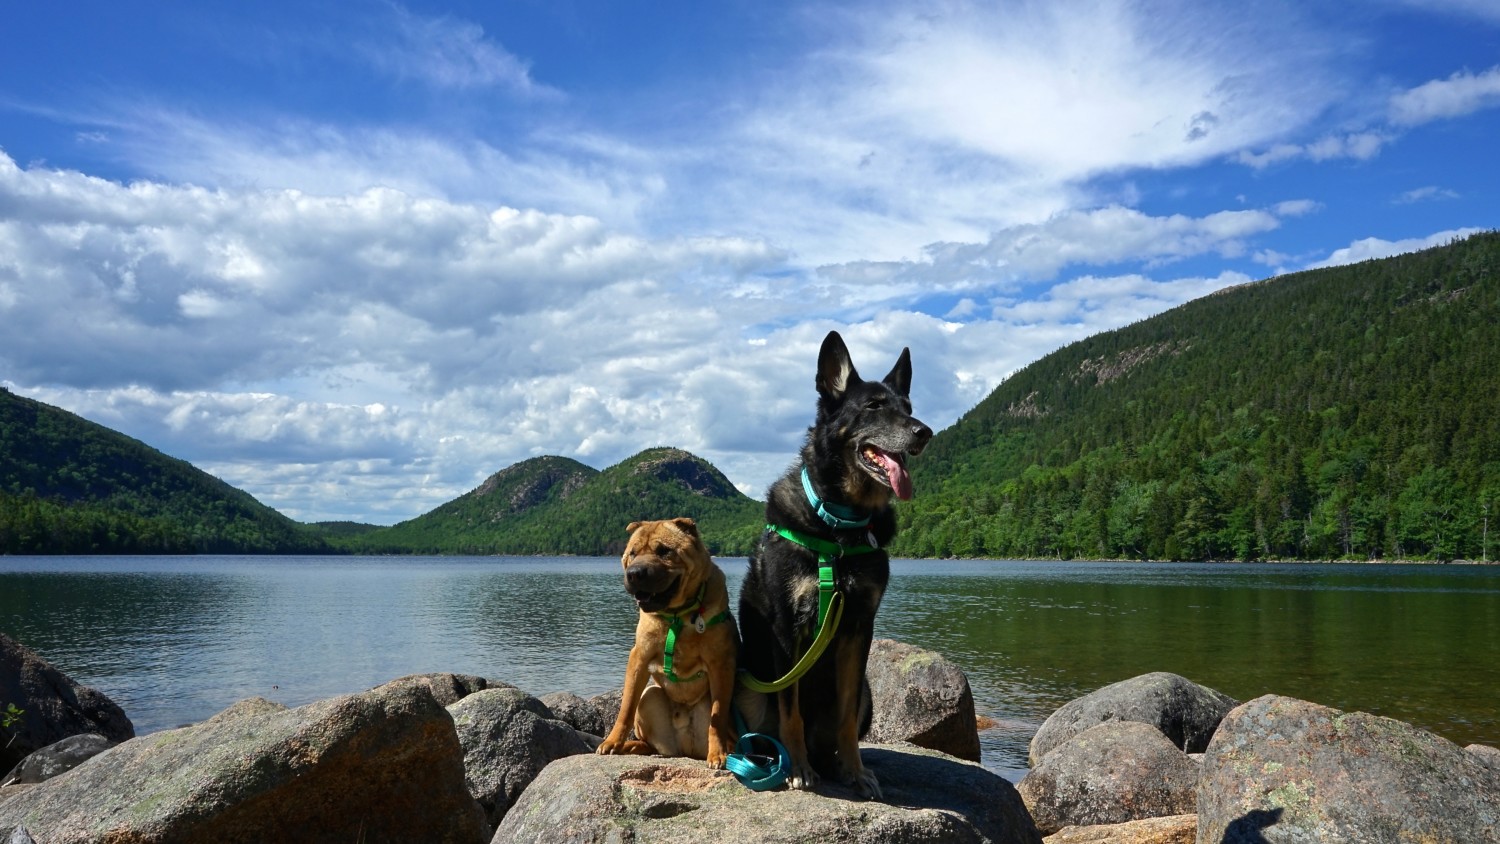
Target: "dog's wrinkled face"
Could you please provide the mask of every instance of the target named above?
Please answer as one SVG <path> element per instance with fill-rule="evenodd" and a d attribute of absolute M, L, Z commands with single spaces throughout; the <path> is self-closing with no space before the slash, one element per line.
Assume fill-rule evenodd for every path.
<path fill-rule="evenodd" d="M 862 381 L 853 365 L 846 347 L 837 332 L 830 332 L 820 352 L 817 385 L 819 393 L 819 426 L 833 437 L 830 450 L 841 452 L 887 495 L 906 500 L 913 496 L 912 482 L 906 468 L 906 457 L 920 454 L 932 436 L 931 429 L 913 416 L 910 399 L 911 365 L 909 349 L 904 349 L 892 371 L 881 381 Z M 855 494 L 862 490 L 847 490 L 855 500 L 871 498 L 869 494 Z"/>
<path fill-rule="evenodd" d="M 627 529 L 632 535 L 622 556 L 625 590 L 635 598 L 639 609 L 644 612 L 659 612 L 673 606 L 679 606 L 692 599 L 710 559 L 694 521 L 688 517 L 678 519 L 630 523 Z"/>

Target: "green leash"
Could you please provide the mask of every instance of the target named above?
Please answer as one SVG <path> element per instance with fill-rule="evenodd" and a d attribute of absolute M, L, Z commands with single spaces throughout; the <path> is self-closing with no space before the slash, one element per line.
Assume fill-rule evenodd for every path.
<path fill-rule="evenodd" d="M 707 585 L 706 581 L 700 588 L 697 596 L 688 604 L 655 614 L 670 622 L 664 648 L 664 672 L 668 680 L 675 683 L 691 682 L 706 676 L 706 670 L 701 669 L 690 677 L 682 678 L 676 674 L 673 663 L 676 641 L 685 624 L 685 617 L 690 614 L 694 617 L 693 626 L 696 631 L 701 634 L 709 627 L 726 621 L 731 617 L 727 608 L 711 618 L 705 620 L 699 611 Z"/>
<path fill-rule="evenodd" d="M 836 589 L 834 564 L 842 557 L 869 553 L 878 549 L 870 545 L 846 546 L 783 527 L 767 524 L 766 529 L 794 543 L 813 551 L 817 556 L 819 567 L 818 633 L 807 650 L 793 667 L 780 679 L 768 682 L 759 680 L 743 669 L 740 673 L 740 682 L 747 688 L 760 693 L 773 693 L 787 688 L 803 676 L 821 656 L 834 636 L 842 615 L 843 595 Z"/>

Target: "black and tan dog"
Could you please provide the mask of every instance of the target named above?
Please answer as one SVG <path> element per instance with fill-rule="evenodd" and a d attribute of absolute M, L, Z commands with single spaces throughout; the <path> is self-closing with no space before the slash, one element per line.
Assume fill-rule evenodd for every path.
<path fill-rule="evenodd" d="M 731 711 L 738 642 L 734 620 L 729 612 L 725 576 L 711 558 L 692 519 L 679 519 L 637 522 L 627 526 L 632 535 L 622 556 L 625 588 L 635 599 L 640 613 L 625 678 L 621 709 L 612 730 L 597 749 L 600 754 L 655 754 L 703 759 L 721 769 L 735 742 Z M 632 726 L 638 739 L 628 739 Z"/>
<path fill-rule="evenodd" d="M 911 366 L 909 349 L 904 349 L 891 372 L 881 381 L 862 381 L 838 332 L 830 332 L 822 343 L 815 382 L 818 396 L 815 424 L 809 430 L 799 461 L 767 491 L 766 515 L 770 528 L 753 551 L 739 597 L 740 665 L 763 682 L 783 677 L 807 649 L 818 629 L 819 562 L 830 562 L 843 605 L 841 622 L 826 651 L 797 682 L 775 694 L 776 706 L 742 706 L 751 730 L 778 734 L 792 760 L 790 786 L 811 790 L 821 775 L 843 779 L 865 797 L 880 797 L 878 778 L 862 764 L 858 743 L 871 724 L 870 693 L 865 674 L 876 613 L 889 580 L 889 559 L 884 547 L 897 533 L 892 498 L 910 499 L 913 489 L 905 464 L 906 456 L 920 453 L 932 436 L 930 428 L 912 416 L 910 398 Z"/>

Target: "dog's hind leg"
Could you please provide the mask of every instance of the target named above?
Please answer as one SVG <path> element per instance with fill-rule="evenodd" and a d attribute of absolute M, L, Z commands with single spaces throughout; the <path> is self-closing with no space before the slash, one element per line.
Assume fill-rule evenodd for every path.
<path fill-rule="evenodd" d="M 844 782 L 853 786 L 861 797 L 879 799 L 882 795 L 876 774 L 863 765 L 858 743 L 868 716 L 865 673 L 868 657 L 868 640 L 863 637 L 837 640 L 836 661 L 837 751 Z"/>
<path fill-rule="evenodd" d="M 818 785 L 819 777 L 810 763 L 806 741 L 805 723 L 800 708 L 798 682 L 777 694 L 780 739 L 792 761 L 792 770 L 788 782 L 789 787 L 800 790 L 812 790 Z"/>
<path fill-rule="evenodd" d="M 676 707 L 663 689 L 653 683 L 647 686 L 641 696 L 639 706 L 635 712 L 634 729 L 644 748 L 628 748 L 623 752 L 646 754 L 654 753 L 665 756 L 693 756 L 692 748 L 681 741 L 679 734 L 681 727 L 674 716 Z"/>
<path fill-rule="evenodd" d="M 652 752 L 650 745 L 645 741 L 646 735 L 636 728 L 637 740 L 628 739 L 632 726 L 638 723 L 637 713 L 649 681 L 647 666 L 648 658 L 646 650 L 637 644 L 631 651 L 622 692 L 622 705 L 615 724 L 596 750 L 599 755 L 624 754 L 648 754 Z"/>

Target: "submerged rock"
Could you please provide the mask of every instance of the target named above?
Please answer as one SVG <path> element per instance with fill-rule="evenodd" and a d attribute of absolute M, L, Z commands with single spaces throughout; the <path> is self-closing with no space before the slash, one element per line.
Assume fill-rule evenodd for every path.
<path fill-rule="evenodd" d="M 1135 721 L 1156 727 L 1177 747 L 1187 753 L 1200 753 L 1206 748 L 1219 722 L 1238 702 L 1214 690 L 1168 672 L 1154 672 L 1111 684 L 1062 706 L 1046 720 L 1030 742 L 1029 762 L 1034 769 L 1052 749 L 1093 726 L 1111 720 Z"/>
<path fill-rule="evenodd" d="M 358 694 L 340 697 L 289 710 L 265 700 L 245 701 L 200 724 L 152 734 L 125 742 L 0 804 L 0 830 L 21 825 L 46 844 L 112 841 L 166 841 L 451 842 L 465 844 L 486 840 L 488 829 L 483 812 L 465 788 L 462 753 L 450 715 L 421 684 L 395 683 Z"/>
<path fill-rule="evenodd" d="M 1236 844 L 1241 842 L 1386 841 L 1454 842 L 1500 841 L 1500 773 L 1486 766 L 1477 756 L 1430 732 L 1396 720 L 1357 712 L 1350 713 L 1287 697 L 1266 695 L 1237 707 L 1225 717 L 1206 752 L 1198 788 L 1198 840 Z"/>
<path fill-rule="evenodd" d="M 915 747 L 869 746 L 863 749 L 864 763 L 878 774 L 885 799 L 878 801 L 857 800 L 852 789 L 827 784 L 816 793 L 791 790 L 754 792 L 739 784 L 731 774 L 691 759 L 629 756 L 573 756 L 548 765 L 516 803 L 495 833 L 494 844 L 558 844 L 619 841 L 700 843 L 712 841 L 843 842 L 850 844 L 939 844 L 1040 842 L 1040 836 L 1011 784 L 976 765 Z"/>
<path fill-rule="evenodd" d="M 965 673 L 938 653 L 888 639 L 878 639 L 873 642 L 869 657 L 867 674 L 871 689 L 873 714 L 872 723 L 867 739 L 872 743 L 908 742 L 974 762 L 980 761 L 980 746 L 973 695 Z"/>

